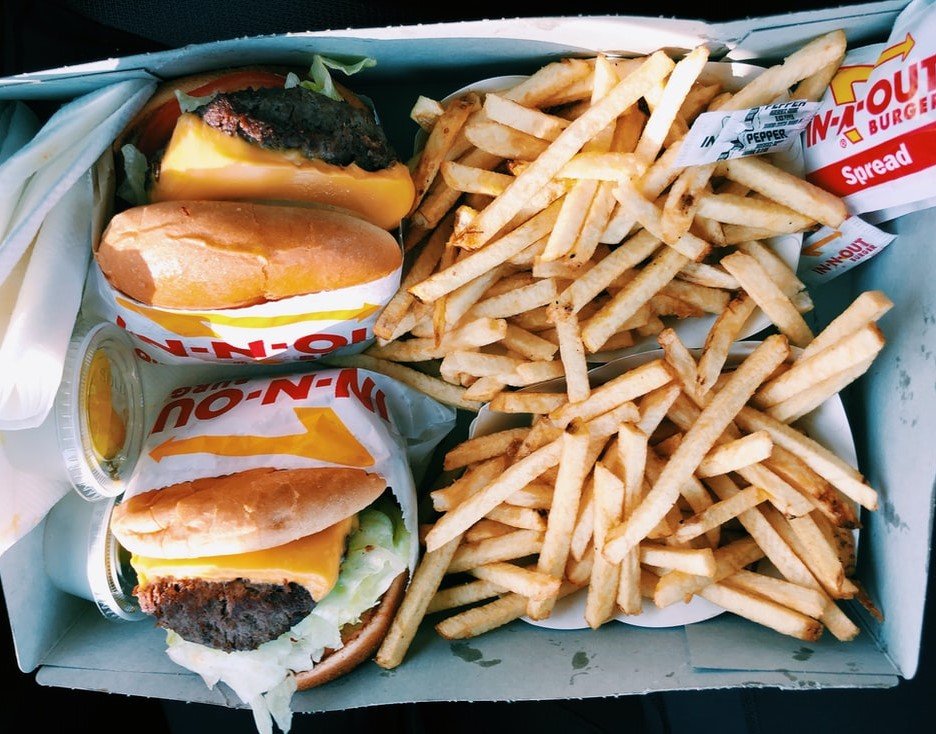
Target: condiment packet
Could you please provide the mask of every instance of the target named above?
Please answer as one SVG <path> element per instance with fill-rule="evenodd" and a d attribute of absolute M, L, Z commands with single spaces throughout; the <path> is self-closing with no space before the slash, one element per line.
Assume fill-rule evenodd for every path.
<path fill-rule="evenodd" d="M 801 100 L 795 100 L 742 110 L 705 112 L 699 115 L 682 141 L 675 165 L 680 166 L 701 165 L 740 157 L 765 154 L 787 149 L 793 144 L 819 107 L 818 103 Z"/>
<path fill-rule="evenodd" d="M 825 226 L 809 235 L 804 241 L 797 271 L 798 276 L 808 285 L 821 284 L 838 276 L 877 254 L 895 239 L 896 235 L 885 232 L 853 215 L 849 217 L 836 229 Z"/>
<path fill-rule="evenodd" d="M 862 215 L 867 221 L 880 222 L 936 204 L 936 22 L 936 2 L 932 0 L 915 0 L 900 13 L 887 42 L 850 51 L 831 82 L 818 111 L 803 134 L 808 180 L 842 197 L 852 213 Z"/>

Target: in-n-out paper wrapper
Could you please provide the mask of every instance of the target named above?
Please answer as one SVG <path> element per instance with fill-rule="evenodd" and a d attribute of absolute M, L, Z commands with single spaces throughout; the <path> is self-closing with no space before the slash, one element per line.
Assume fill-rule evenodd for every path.
<path fill-rule="evenodd" d="M 852 212 L 871 222 L 883 222 L 912 211 L 936 205 L 936 1 L 916 0 L 901 13 L 887 42 L 850 51 L 822 99 L 821 107 L 806 129 L 804 139 L 808 179 L 817 185 L 842 197 Z"/>
<path fill-rule="evenodd" d="M 395 577 L 405 569 L 414 570 L 418 553 L 416 495 L 408 457 L 420 463 L 454 425 L 455 411 L 383 375 L 353 368 L 256 378 L 233 379 L 174 389 L 158 412 L 125 496 L 129 497 L 182 482 L 260 468 L 291 469 L 326 467 L 351 467 L 383 476 L 399 505 L 408 537 L 383 527 L 363 510 L 359 530 L 352 533 L 338 582 L 309 615 L 278 638 L 251 650 L 226 653 L 184 640 L 170 631 L 167 654 L 176 662 L 200 674 L 209 686 L 222 681 L 252 708 L 260 732 L 271 731 L 271 715 L 283 731 L 289 729 L 289 702 L 296 683 L 290 671 L 310 670 L 326 649 L 340 646 L 339 627 L 352 622 L 381 597 Z"/>
<path fill-rule="evenodd" d="M 399 289 L 402 267 L 375 281 L 335 290 L 291 297 L 247 307 L 207 310 L 171 309 L 146 305 L 118 291 L 110 285 L 95 262 L 89 281 L 90 306 L 104 318 L 126 329 L 137 340 L 139 356 L 149 362 L 168 364 L 207 362 L 228 364 L 247 363 L 276 363 L 315 360 L 329 354 L 348 354 L 362 351 L 374 338 L 373 327 L 381 311 Z"/>

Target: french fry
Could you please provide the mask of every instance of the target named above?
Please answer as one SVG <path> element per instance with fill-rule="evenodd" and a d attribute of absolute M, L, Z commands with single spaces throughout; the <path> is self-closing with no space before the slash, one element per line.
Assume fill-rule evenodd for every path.
<path fill-rule="evenodd" d="M 664 329 L 658 336 L 658 341 L 664 352 L 664 359 L 673 371 L 681 384 L 684 392 L 688 395 L 698 404 L 703 404 L 703 397 L 700 393 L 697 386 L 697 366 L 694 359 L 673 329 Z"/>
<path fill-rule="evenodd" d="M 805 286 L 783 260 L 779 258 L 775 252 L 760 242 L 756 241 L 746 241 L 738 244 L 738 249 L 754 258 L 785 295 L 792 299 L 798 293 L 805 290 Z"/>
<path fill-rule="evenodd" d="M 475 577 L 503 587 L 509 591 L 531 599 L 540 601 L 557 596 L 561 585 L 561 579 L 555 578 L 530 569 L 517 566 L 509 563 L 498 562 L 480 566 L 469 571 Z"/>
<path fill-rule="evenodd" d="M 679 280 L 711 288 L 716 288 L 726 290 L 736 290 L 741 287 L 732 276 L 719 267 L 700 263 L 690 262 L 676 275 Z"/>
<path fill-rule="evenodd" d="M 763 557 L 765 553 L 751 537 L 745 537 L 715 550 L 714 553 L 716 568 L 714 575 L 710 577 L 688 574 L 681 571 L 670 571 L 664 574 L 655 585 L 652 597 L 656 606 L 662 608 L 681 601 L 687 601 L 707 585 L 729 578 L 739 570 Z"/>
<path fill-rule="evenodd" d="M 374 326 L 374 334 L 381 338 L 390 340 L 398 336 L 397 330 L 400 323 L 415 299 L 406 289 L 430 276 L 440 260 L 446 241 L 452 232 L 453 218 L 449 217 L 435 229 L 404 278 L 398 291 L 384 309 Z"/>
<path fill-rule="evenodd" d="M 674 279 L 663 287 L 659 293 L 677 298 L 687 303 L 706 313 L 719 314 L 726 308 L 730 298 L 730 294 L 724 290 L 698 285 L 679 279 Z"/>
<path fill-rule="evenodd" d="M 740 183 L 762 194 L 768 198 L 792 210 L 830 227 L 837 228 L 847 216 L 847 210 L 841 199 L 798 177 L 774 166 L 761 157 L 754 156 L 732 159 L 719 164 L 719 171 L 732 180 Z"/>
<path fill-rule="evenodd" d="M 447 487 L 436 489 L 430 492 L 434 510 L 442 512 L 451 510 L 485 486 L 502 473 L 507 463 L 505 455 L 497 455 L 469 469 L 457 480 Z"/>
<path fill-rule="evenodd" d="M 680 393 L 680 385 L 672 382 L 648 393 L 641 399 L 638 405 L 640 416 L 637 426 L 644 434 L 648 436 L 654 433 L 666 415 L 673 403 L 678 397 Z"/>
<path fill-rule="evenodd" d="M 502 392 L 506 385 L 496 377 L 486 377 L 476 378 L 474 382 L 466 389 L 465 396 L 466 399 L 482 402 L 489 402 Z"/>
<path fill-rule="evenodd" d="M 611 151 L 607 152 L 589 151 L 576 154 L 557 174 L 557 178 L 588 179 L 615 182 L 633 177 L 637 171 L 637 163 L 633 153 Z"/>
<path fill-rule="evenodd" d="M 576 520 L 573 529 L 570 544 L 570 556 L 577 561 L 581 561 L 585 556 L 588 550 L 593 547 L 594 521 L 595 517 L 594 502 L 594 477 L 592 473 L 587 479 L 582 491 Z"/>
<path fill-rule="evenodd" d="M 564 371 L 562 362 L 558 360 L 524 362 L 517 365 L 512 374 L 503 377 L 508 385 L 519 387 L 533 385 L 544 381 L 564 377 Z"/>
<path fill-rule="evenodd" d="M 562 442 L 558 440 L 541 448 L 510 466 L 496 479 L 442 516 L 427 537 L 427 548 L 432 549 L 438 547 L 465 530 L 501 503 L 515 491 L 525 486 L 559 462 L 562 449 Z"/>
<path fill-rule="evenodd" d="M 515 180 L 512 176 L 466 165 L 453 161 L 445 161 L 441 164 L 440 172 L 446 184 L 455 191 L 496 196 L 502 193 Z"/>
<path fill-rule="evenodd" d="M 628 181 L 621 181 L 614 190 L 614 196 L 622 205 L 628 209 L 644 228 L 689 260 L 700 260 L 710 249 L 709 244 L 692 234 L 688 232 L 688 224 L 685 231 L 676 236 L 666 236 L 666 224 L 664 219 L 665 215 L 654 202 L 645 198 L 633 184 Z"/>
<path fill-rule="evenodd" d="M 434 338 L 399 340 L 391 342 L 385 346 L 375 345 L 366 350 L 366 354 L 373 357 L 398 362 L 419 362 L 442 358 L 450 351 L 468 348 L 475 348 L 500 341 L 507 333 L 507 324 L 505 320 L 481 317 L 454 331 L 447 332 L 437 346 Z"/>
<path fill-rule="evenodd" d="M 813 338 L 812 332 L 790 300 L 769 277 L 766 272 L 755 259 L 740 251 L 721 259 L 722 266 L 737 279 L 741 286 L 777 327 L 796 346 L 805 347 Z"/>
<path fill-rule="evenodd" d="M 517 528 L 497 521 L 485 518 L 479 521 L 466 531 L 463 537 L 465 543 L 476 543 L 488 539 L 514 532 Z"/>
<path fill-rule="evenodd" d="M 559 428 L 565 428 L 572 420 L 588 421 L 624 403 L 639 397 L 666 384 L 672 380 L 672 374 L 668 366 L 661 360 L 653 360 L 605 383 L 592 391 L 588 399 L 578 403 L 565 403 L 550 412 L 550 418 Z"/>
<path fill-rule="evenodd" d="M 490 582 L 482 580 L 477 580 L 437 591 L 431 600 L 426 610 L 426 614 L 431 614 L 437 612 L 469 605 L 506 593 L 506 589 Z"/>
<path fill-rule="evenodd" d="M 441 369 L 467 374 L 477 377 L 492 376 L 498 376 L 510 373 L 522 362 L 509 357 L 470 351 L 455 351 L 447 354 L 442 362 Z"/>
<path fill-rule="evenodd" d="M 825 604 L 823 596 L 815 590 L 793 584 L 787 581 L 741 569 L 723 581 L 723 585 L 736 589 L 749 592 L 765 598 L 799 612 L 815 619 L 821 617 Z"/>
<path fill-rule="evenodd" d="M 516 594 L 509 593 L 497 600 L 482 606 L 473 608 L 443 620 L 435 626 L 437 633 L 445 639 L 453 640 L 474 637 L 506 624 L 519 618 L 525 613 L 528 601 L 526 597 Z M 560 588 L 558 598 L 563 598 L 581 588 L 571 583 L 563 583 Z"/>
<path fill-rule="evenodd" d="M 550 307 L 550 315 L 557 331 L 561 361 L 565 374 L 567 395 L 570 403 L 579 403 L 587 399 L 591 393 L 584 347 L 582 343 L 578 320 L 572 308 L 570 299 L 562 298 Z"/>
<path fill-rule="evenodd" d="M 389 669 L 395 668 L 402 662 L 431 601 L 436 592 L 461 540 L 459 534 L 435 550 L 425 553 L 416 570 L 387 633 L 378 650 L 375 660 L 382 668 Z"/>
<path fill-rule="evenodd" d="M 752 221 L 756 221 L 759 227 L 778 233 L 788 233 L 799 232 L 810 227 L 814 222 L 808 217 L 770 200 L 739 196 L 731 194 L 709 194 L 702 195 L 698 208 L 698 214 L 718 222 L 745 225 Z"/>
<path fill-rule="evenodd" d="M 727 359 L 730 347 L 756 308 L 756 303 L 748 295 L 742 295 L 729 303 L 725 310 L 718 317 L 706 338 L 705 345 L 698 364 L 698 373 L 699 389 L 702 394 L 707 394 L 715 384 Z"/>
<path fill-rule="evenodd" d="M 788 399 L 845 370 L 873 359 L 883 347 L 885 340 L 883 335 L 876 325 L 870 324 L 847 336 L 825 349 L 815 353 L 811 357 L 797 359 L 791 368 L 778 377 L 766 383 L 760 388 L 753 401 L 754 405 L 761 408 L 768 408 Z"/>
<path fill-rule="evenodd" d="M 582 331 L 583 342 L 589 351 L 596 352 L 615 333 L 620 330 L 625 322 L 656 293 L 672 280 L 688 260 L 685 256 L 671 248 L 664 248 L 637 276 L 620 291 L 592 317 L 586 321 Z"/>
<path fill-rule="evenodd" d="M 789 398 L 774 405 L 766 411 L 770 416 L 785 423 L 792 423 L 813 410 L 861 376 L 869 369 L 874 360 L 874 356 L 847 368 L 819 382 Z"/>
<path fill-rule="evenodd" d="M 840 341 L 851 334 L 878 320 L 892 308 L 893 304 L 881 291 L 868 291 L 861 294 L 808 345 L 800 355 L 800 359 L 807 359 L 819 352 Z"/>
<path fill-rule="evenodd" d="M 454 100 L 448 104 L 443 113 L 433 124 L 424 148 L 412 176 L 415 188 L 415 197 L 410 214 L 417 209 L 437 174 L 442 162 L 471 113 L 480 108 L 480 104 L 476 95 L 471 95 Z"/>
<path fill-rule="evenodd" d="M 526 201 L 561 169 L 585 143 L 597 134 L 640 98 L 647 89 L 670 72 L 674 64 L 664 53 L 657 52 L 645 60 L 640 67 L 617 85 L 614 90 L 568 126 L 548 148 L 520 174 L 510 188 L 479 214 L 470 231 L 456 241 L 459 246 L 476 249 L 488 242 L 516 214 Z"/>
<path fill-rule="evenodd" d="M 411 221 L 414 225 L 430 229 L 436 226 L 455 204 L 460 197 L 461 192 L 451 188 L 441 179 L 437 178 L 417 209 L 411 216 Z M 499 157 L 477 149 L 471 149 L 457 160 L 464 165 L 491 170 L 497 166 L 503 160 Z"/>
<path fill-rule="evenodd" d="M 474 317 L 506 318 L 551 303 L 558 296 L 554 279 L 548 278 L 520 288 L 481 301 L 472 308 L 470 315 Z"/>
<path fill-rule="evenodd" d="M 567 403 L 567 396 L 563 393 L 517 392 L 513 393 L 502 393 L 490 402 L 490 409 L 495 412 L 514 413 L 530 413 L 545 414 L 549 413 Z"/>
<path fill-rule="evenodd" d="M 428 395 L 443 403 L 467 410 L 476 411 L 480 409 L 481 403 L 464 399 L 465 388 L 458 387 L 410 368 L 388 361 L 360 354 L 343 356 L 331 355 L 321 360 L 323 364 L 338 367 L 357 367 L 384 374 Z"/>
<path fill-rule="evenodd" d="M 643 481 L 648 453 L 647 436 L 639 427 L 628 423 L 623 423 L 618 431 L 617 454 L 622 470 L 624 491 L 621 519 L 629 518 L 641 502 L 643 491 Z M 618 587 L 616 597 L 617 606 L 626 614 L 639 614 L 642 609 L 640 586 L 640 562 L 639 551 L 635 548 L 627 552 L 621 560 Z M 609 527 L 604 534 L 605 542 L 610 531 Z M 603 552 L 604 543 L 601 546 Z"/>
<path fill-rule="evenodd" d="M 433 99 L 420 95 L 412 108 L 410 112 L 410 118 L 422 128 L 428 132 L 432 127 L 436 120 L 444 113 L 444 109 L 440 103 Z"/>
<path fill-rule="evenodd" d="M 845 461 L 815 441 L 796 430 L 750 407 L 745 407 L 739 411 L 736 420 L 741 429 L 751 431 L 766 430 L 775 444 L 795 454 L 814 471 L 853 500 L 870 510 L 877 509 L 877 493 L 864 482 L 859 472 Z"/>
<path fill-rule="evenodd" d="M 494 93 L 489 93 L 485 96 L 484 109 L 489 119 L 545 141 L 553 141 L 569 125 L 569 121 L 530 108 Z"/>
<path fill-rule="evenodd" d="M 689 92 L 708 59 L 709 53 L 705 47 L 701 46 L 693 50 L 675 66 L 667 82 L 662 95 L 652 112 L 645 126 L 635 151 L 635 155 L 645 166 L 649 166 L 656 158 L 664 142 L 666 135 L 680 111 Z"/>
<path fill-rule="evenodd" d="M 675 544 L 686 543 L 736 517 L 742 512 L 756 506 L 767 499 L 767 495 L 761 488 L 751 486 L 747 488 L 730 498 L 711 505 L 700 513 L 682 522 L 675 532 L 671 537 Z"/>
<path fill-rule="evenodd" d="M 446 572 L 450 574 L 463 572 L 485 564 L 519 559 L 538 553 L 542 547 L 543 533 L 524 529 L 520 529 L 513 532 L 479 541 L 471 544 L 462 544 L 453 556 Z M 427 548 L 429 541 L 429 536 L 427 536 Z"/>
<path fill-rule="evenodd" d="M 773 442 L 765 431 L 759 431 L 719 445 L 707 454 L 700 464 L 696 474 L 701 477 L 712 476 L 732 472 L 768 459 L 773 449 Z"/>
<path fill-rule="evenodd" d="M 734 372 L 725 387 L 717 393 L 691 428 L 654 485 L 650 493 L 632 515 L 610 533 L 604 551 L 610 560 L 619 562 L 628 550 L 636 546 L 663 518 L 676 501 L 682 484 L 690 477 L 724 430 L 761 383 L 788 356 L 789 348 L 785 338 L 776 335 L 767 338 Z"/>
<path fill-rule="evenodd" d="M 488 119 L 483 119 L 470 122 L 465 128 L 465 136 L 468 141 L 479 149 L 492 155 L 504 158 L 511 158 L 526 161 L 535 161 L 543 154 L 548 145 L 545 141 Z"/>
<path fill-rule="evenodd" d="M 678 548 L 663 546 L 642 542 L 639 547 L 639 558 L 641 563 L 653 566 L 681 571 L 693 575 L 712 577 L 716 570 L 715 558 L 711 549 Z"/>
<path fill-rule="evenodd" d="M 449 471 L 463 467 L 507 453 L 514 447 L 520 444 L 531 430 L 527 428 L 514 428 L 470 439 L 460 444 L 448 452 L 445 456 L 442 469 Z"/>
<path fill-rule="evenodd" d="M 671 246 L 688 235 L 690 226 L 698 210 L 702 195 L 716 167 L 715 163 L 689 167 L 682 172 L 672 186 L 664 204 L 660 219 L 658 236 L 667 244 Z"/>
<path fill-rule="evenodd" d="M 583 433 L 565 433 L 561 440 L 561 457 L 552 506 L 549 512 L 546 532 L 536 570 L 554 577 L 561 578 L 569 553 L 572 532 L 585 478 L 592 466 L 587 463 L 589 445 L 589 436 Z M 530 601 L 526 614 L 534 619 L 543 619 L 551 613 L 554 600 Z"/>
<path fill-rule="evenodd" d="M 716 605 L 734 613 L 785 634 L 806 641 L 815 641 L 820 638 L 823 628 L 819 622 L 805 615 L 762 597 L 721 583 L 707 585 L 699 591 L 699 595 Z"/>
<path fill-rule="evenodd" d="M 590 627 L 596 629 L 612 617 L 619 584 L 620 568 L 617 564 L 610 563 L 599 551 L 603 546 L 606 535 L 611 526 L 620 522 L 624 498 L 624 484 L 601 463 L 596 463 L 594 470 L 594 546 L 596 550 L 586 600 L 585 618 Z"/>
<path fill-rule="evenodd" d="M 738 519 L 754 539 L 767 557 L 787 580 L 798 585 L 814 589 L 820 592 L 827 601 L 820 619 L 837 639 L 844 641 L 853 639 L 860 631 L 825 593 L 811 572 L 774 528 L 760 508 L 753 508 L 740 514 Z M 740 491 L 727 476 L 710 477 L 706 482 L 721 499 L 725 499 Z"/>
<path fill-rule="evenodd" d="M 636 422 L 639 418 L 639 413 L 635 404 L 631 402 L 625 402 L 609 411 L 594 418 L 583 424 L 583 428 L 590 436 L 598 438 L 608 437 L 618 432 L 621 423 L 628 422 Z"/>
<path fill-rule="evenodd" d="M 512 324 L 508 324 L 502 342 L 508 348 L 533 361 L 547 361 L 552 360 L 558 350 L 558 346 L 524 329 Z"/>
<path fill-rule="evenodd" d="M 510 495 L 505 501 L 508 504 L 520 507 L 525 507 L 533 509 L 545 510 L 551 508 L 553 493 L 553 487 L 548 484 L 536 481 L 518 490 Z"/>
<path fill-rule="evenodd" d="M 551 230 L 558 215 L 560 204 L 556 202 L 529 221 L 483 249 L 475 252 L 446 269 L 436 273 L 422 282 L 410 288 L 410 292 L 424 302 L 431 302 L 484 274 L 504 262 L 544 236 Z"/>
<path fill-rule="evenodd" d="M 571 294 L 575 311 L 579 312 L 621 275 L 644 260 L 660 247 L 660 241 L 645 230 L 641 230 L 600 261 L 593 267 L 574 281 L 566 291 Z"/>
<path fill-rule="evenodd" d="M 842 498 L 832 485 L 809 468 L 799 457 L 779 446 L 774 445 L 770 458 L 764 463 L 769 469 L 783 478 L 810 499 L 820 512 L 836 526 L 847 528 L 858 528 L 858 519 L 851 502 Z"/>
<path fill-rule="evenodd" d="M 542 516 L 533 509 L 517 507 L 509 504 L 502 504 L 491 510 L 485 517 L 516 528 L 544 531 L 546 527 L 546 523 Z"/>

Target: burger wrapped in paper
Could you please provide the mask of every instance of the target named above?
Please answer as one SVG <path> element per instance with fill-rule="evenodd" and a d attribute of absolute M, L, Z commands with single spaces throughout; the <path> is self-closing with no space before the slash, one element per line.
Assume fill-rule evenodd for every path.
<path fill-rule="evenodd" d="M 125 499 L 116 507 L 110 527 L 120 543 L 131 552 L 139 604 L 167 631 L 168 653 L 174 662 L 200 674 L 210 687 L 222 681 L 253 709 L 259 730 L 271 731 L 270 715 L 284 731 L 289 729 L 291 693 L 330 681 L 365 661 L 382 641 L 417 558 L 415 491 L 405 451 L 428 452 L 454 424 L 453 412 L 383 376 L 351 368 L 269 378 L 241 379 L 175 389 L 158 413 Z"/>
<path fill-rule="evenodd" d="M 134 206 L 115 215 L 96 248 L 92 294 L 95 309 L 136 336 L 142 352 L 153 362 L 281 362 L 313 359 L 334 352 L 360 351 L 373 337 L 373 322 L 399 286 L 403 252 L 391 233 L 413 202 L 414 187 L 407 167 L 398 160 L 371 108 L 331 78 L 329 67 L 353 74 L 372 61 L 367 59 L 351 66 L 317 56 L 306 80 L 284 69 L 254 68 L 212 72 L 165 82 L 114 144 L 123 162 L 119 196 Z"/>
<path fill-rule="evenodd" d="M 359 218 L 332 210 L 223 201 L 172 201 L 131 208 L 112 218 L 96 249 L 91 292 L 96 310 L 132 333 L 150 360 L 161 363 L 212 362 L 282 362 L 316 359 L 329 353 L 359 351 L 372 339 L 375 320 L 399 286 L 402 263 L 401 246 L 391 234 Z"/>

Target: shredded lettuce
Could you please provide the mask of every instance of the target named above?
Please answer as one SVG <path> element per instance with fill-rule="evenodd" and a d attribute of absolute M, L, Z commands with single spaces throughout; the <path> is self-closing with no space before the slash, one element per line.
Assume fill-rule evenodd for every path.
<path fill-rule="evenodd" d="M 146 179 L 148 172 L 148 162 L 146 157 L 134 144 L 126 144 L 121 147 L 121 154 L 125 175 L 116 193 L 123 199 L 134 206 L 148 204 L 148 196 L 146 190 Z"/>
<path fill-rule="evenodd" d="M 297 82 L 301 86 L 310 90 L 324 95 L 336 101 L 342 101 L 342 98 L 335 87 L 329 69 L 338 70 L 349 76 L 376 65 L 376 59 L 365 57 L 354 63 L 346 63 L 327 57 L 315 54 L 309 73 L 311 79 Z M 287 88 L 295 85 L 295 81 L 291 86 L 289 77 L 287 77 Z"/>
<path fill-rule="evenodd" d="M 180 90 L 176 89 L 175 94 L 179 104 L 182 113 L 188 113 L 193 112 L 198 108 L 210 102 L 215 97 L 217 93 L 215 93 L 205 96 L 198 97 L 190 95 Z"/>
<path fill-rule="evenodd" d="M 342 626 L 358 621 L 363 613 L 375 605 L 394 579 L 406 568 L 409 542 L 400 511 L 392 501 L 386 500 L 359 513 L 359 528 L 349 537 L 348 548 L 334 588 L 309 614 L 289 631 L 251 651 L 226 652 L 184 640 L 171 630 L 167 635 L 167 653 L 174 662 L 200 675 L 210 689 L 220 681 L 229 686 L 240 699 L 251 707 L 259 734 L 272 734 L 272 720 L 284 733 L 289 731 L 291 720 L 290 700 L 296 686 L 294 673 L 312 669 L 321 658 L 326 648 L 341 648 L 340 630 Z"/>

